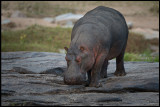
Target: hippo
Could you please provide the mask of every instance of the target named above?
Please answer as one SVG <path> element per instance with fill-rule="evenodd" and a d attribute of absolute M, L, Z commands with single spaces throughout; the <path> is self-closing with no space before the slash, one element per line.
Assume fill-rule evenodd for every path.
<path fill-rule="evenodd" d="M 91 87 L 100 87 L 103 85 L 98 81 L 102 78 L 106 78 L 107 76 L 107 72 L 108 60 L 110 60 L 114 58 L 116 58 L 116 70 L 113 74 L 117 76 L 122 76 L 126 75 L 125 69 L 124 66 L 124 60 L 123 60 L 128 38 L 128 28 L 125 19 L 121 13 L 114 9 L 108 7 L 100 6 L 99 6 L 94 9 L 88 12 L 81 18 L 76 22 L 72 30 L 70 47 L 69 48 L 65 47 L 63 48 L 66 50 L 66 54 L 65 58 L 67 63 L 67 69 L 64 74 L 64 83 L 68 85 L 83 85 Z"/>

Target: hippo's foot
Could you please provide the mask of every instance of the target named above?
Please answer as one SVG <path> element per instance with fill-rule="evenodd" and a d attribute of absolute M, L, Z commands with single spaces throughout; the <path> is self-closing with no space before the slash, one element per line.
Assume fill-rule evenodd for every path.
<path fill-rule="evenodd" d="M 107 73 L 102 73 L 100 74 L 101 78 L 107 78 Z"/>
<path fill-rule="evenodd" d="M 102 84 L 100 83 L 91 83 L 90 82 L 89 87 L 96 87 L 97 88 L 102 87 Z"/>
<path fill-rule="evenodd" d="M 121 70 L 117 71 L 117 69 L 114 74 L 116 76 L 125 76 L 126 74 L 125 70 Z"/>
<path fill-rule="evenodd" d="M 86 81 L 82 84 L 86 87 L 88 87 L 90 83 L 89 81 Z"/>

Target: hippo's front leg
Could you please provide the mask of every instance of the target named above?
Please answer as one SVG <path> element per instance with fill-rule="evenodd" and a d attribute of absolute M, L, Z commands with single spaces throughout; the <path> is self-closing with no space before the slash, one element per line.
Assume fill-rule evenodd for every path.
<path fill-rule="evenodd" d="M 95 63 L 91 71 L 91 81 L 89 85 L 91 87 L 97 87 L 97 88 L 102 86 L 101 83 L 99 83 L 101 68 L 102 70 L 103 63 L 106 57 L 106 54 L 100 54 L 96 59 Z"/>

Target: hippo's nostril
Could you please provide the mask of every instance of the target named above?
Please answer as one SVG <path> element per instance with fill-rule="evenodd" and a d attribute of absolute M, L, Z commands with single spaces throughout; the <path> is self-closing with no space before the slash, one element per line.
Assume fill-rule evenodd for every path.
<path fill-rule="evenodd" d="M 75 61 L 79 63 L 81 62 L 81 57 L 79 56 L 77 56 Z"/>

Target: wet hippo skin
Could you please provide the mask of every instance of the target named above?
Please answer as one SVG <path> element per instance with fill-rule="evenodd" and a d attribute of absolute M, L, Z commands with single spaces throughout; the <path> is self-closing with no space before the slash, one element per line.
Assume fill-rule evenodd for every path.
<path fill-rule="evenodd" d="M 72 30 L 70 47 L 69 48 L 65 47 L 65 49 L 67 53 L 65 58 L 67 62 L 67 71 L 65 71 L 64 78 L 64 83 L 72 85 L 76 85 L 83 84 L 87 86 L 94 87 L 99 87 L 102 85 L 98 82 L 100 78 L 106 78 L 107 76 L 107 72 L 108 60 L 110 60 L 114 58 L 116 58 L 116 70 L 114 74 L 117 76 L 122 76 L 126 75 L 126 73 L 124 67 L 124 63 L 123 59 L 127 42 L 128 36 L 128 28 L 125 20 L 122 14 L 116 10 L 114 9 L 102 6 L 100 6 L 88 12 L 81 18 L 76 22 Z M 87 79 L 86 75 L 87 73 L 88 77 Z"/>

